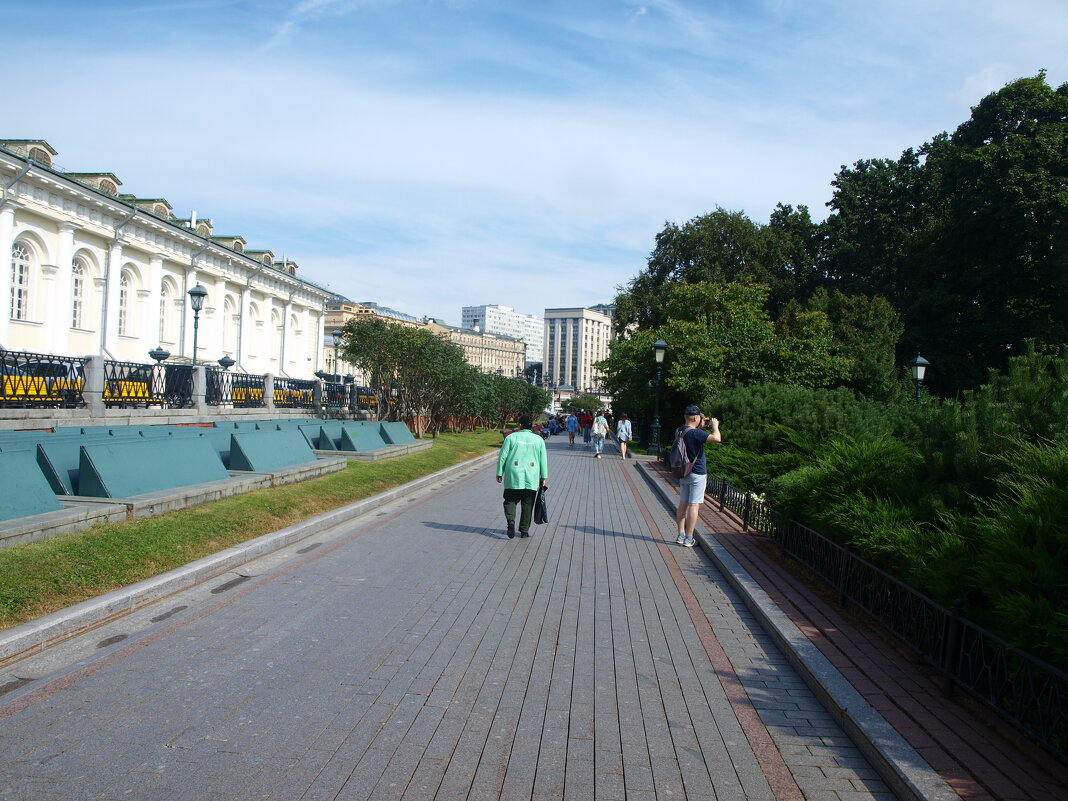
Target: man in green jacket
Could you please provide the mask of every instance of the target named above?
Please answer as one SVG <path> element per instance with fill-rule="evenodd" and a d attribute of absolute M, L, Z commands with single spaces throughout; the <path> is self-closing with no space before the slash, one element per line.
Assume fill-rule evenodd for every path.
<path fill-rule="evenodd" d="M 532 431 L 532 416 L 522 414 L 519 418 L 519 429 L 514 431 L 505 438 L 499 454 L 496 477 L 497 482 L 504 485 L 504 509 L 507 522 L 507 536 L 514 539 L 516 503 L 521 503 L 521 513 L 519 527 L 520 537 L 528 537 L 537 490 L 545 485 L 548 474 L 547 452 L 544 440 Z"/>

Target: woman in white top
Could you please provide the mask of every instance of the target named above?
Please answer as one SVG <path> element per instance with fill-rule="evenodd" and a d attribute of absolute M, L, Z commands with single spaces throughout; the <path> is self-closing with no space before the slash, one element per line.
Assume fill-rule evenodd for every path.
<path fill-rule="evenodd" d="M 620 449 L 622 459 L 627 459 L 627 443 L 632 437 L 632 427 L 626 413 L 621 413 L 616 426 L 616 434 Z"/>

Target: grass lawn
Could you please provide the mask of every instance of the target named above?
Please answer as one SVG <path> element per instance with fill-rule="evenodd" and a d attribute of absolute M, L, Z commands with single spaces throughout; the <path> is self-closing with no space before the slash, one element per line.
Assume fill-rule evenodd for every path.
<path fill-rule="evenodd" d="M 463 434 L 442 434 L 430 450 L 378 462 L 350 462 L 347 470 L 297 484 L 252 492 L 148 519 L 95 527 L 86 531 L 0 551 L 0 629 L 7 628 L 120 587 L 148 578 L 218 551 L 362 499 L 497 448 L 502 440 L 497 430 Z"/>

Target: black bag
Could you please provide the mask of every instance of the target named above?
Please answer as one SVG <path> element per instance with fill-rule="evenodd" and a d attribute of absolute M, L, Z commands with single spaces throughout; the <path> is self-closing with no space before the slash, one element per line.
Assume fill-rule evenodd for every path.
<path fill-rule="evenodd" d="M 674 441 L 668 459 L 668 463 L 675 478 L 681 479 L 687 477 L 692 471 L 696 458 L 690 460 L 684 437 L 687 427 L 681 427 L 676 431 Z"/>
<path fill-rule="evenodd" d="M 534 506 L 533 518 L 535 524 L 545 524 L 549 521 L 547 506 L 545 498 L 547 486 L 543 486 L 538 490 Z"/>

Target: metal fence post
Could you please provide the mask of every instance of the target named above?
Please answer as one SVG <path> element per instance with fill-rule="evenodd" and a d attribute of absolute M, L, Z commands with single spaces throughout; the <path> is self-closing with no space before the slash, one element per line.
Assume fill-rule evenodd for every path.
<path fill-rule="evenodd" d="M 955 684 L 954 680 L 959 670 L 960 662 L 960 645 L 963 628 L 962 621 L 963 602 L 958 598 L 952 605 L 947 625 L 945 648 L 943 658 L 943 683 L 942 690 L 945 697 L 950 697 L 954 694 Z"/>
<path fill-rule="evenodd" d="M 843 606 L 848 605 L 849 599 L 848 590 L 852 569 L 854 548 L 851 544 L 847 544 L 842 552 L 843 555 L 838 585 L 839 603 Z"/>
<path fill-rule="evenodd" d="M 725 509 L 727 489 L 727 482 L 725 477 L 719 480 L 719 495 L 718 499 L 719 505 L 719 510 L 722 511 Z"/>
<path fill-rule="evenodd" d="M 105 406 L 103 396 L 105 379 L 104 372 L 104 360 L 102 356 L 94 355 L 87 358 L 84 365 L 82 396 L 85 401 L 90 417 L 97 418 L 103 418 Z"/>
<path fill-rule="evenodd" d="M 749 527 L 749 521 L 751 516 L 752 506 L 752 493 L 747 491 L 745 497 L 742 519 L 742 528 L 743 532 L 747 531 Z"/>

